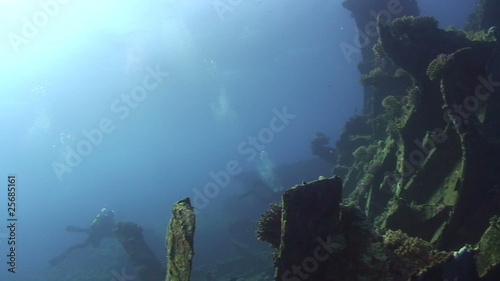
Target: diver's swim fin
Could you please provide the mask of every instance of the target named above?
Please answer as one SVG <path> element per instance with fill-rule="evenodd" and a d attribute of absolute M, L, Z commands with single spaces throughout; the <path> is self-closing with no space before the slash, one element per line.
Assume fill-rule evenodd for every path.
<path fill-rule="evenodd" d="M 89 230 L 90 229 L 81 228 L 69 225 L 66 227 L 66 231 L 71 232 L 88 232 Z"/>

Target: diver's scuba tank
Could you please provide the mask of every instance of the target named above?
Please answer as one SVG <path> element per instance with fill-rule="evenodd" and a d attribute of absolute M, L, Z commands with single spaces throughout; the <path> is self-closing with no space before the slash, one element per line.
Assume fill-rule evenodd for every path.
<path fill-rule="evenodd" d="M 114 215 L 114 211 L 110 210 L 108 210 L 105 208 L 103 208 L 99 214 L 97 214 L 92 223 L 93 224 L 94 224 L 104 218 L 108 218 L 111 217 L 111 219 Z"/>

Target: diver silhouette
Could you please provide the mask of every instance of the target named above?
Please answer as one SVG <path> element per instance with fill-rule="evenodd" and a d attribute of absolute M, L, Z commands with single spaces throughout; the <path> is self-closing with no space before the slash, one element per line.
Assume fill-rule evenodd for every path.
<path fill-rule="evenodd" d="M 55 266 L 59 264 L 66 259 L 66 258 L 72 251 L 76 249 L 85 248 L 91 244 L 95 247 L 99 246 L 102 239 L 106 237 L 111 235 L 114 225 L 114 211 L 103 208 L 99 214 L 95 218 L 89 228 L 81 228 L 73 226 L 67 226 L 66 231 L 70 232 L 74 232 L 87 233 L 88 235 L 87 239 L 82 243 L 72 246 L 67 249 L 60 255 L 50 260 L 50 265 Z"/>

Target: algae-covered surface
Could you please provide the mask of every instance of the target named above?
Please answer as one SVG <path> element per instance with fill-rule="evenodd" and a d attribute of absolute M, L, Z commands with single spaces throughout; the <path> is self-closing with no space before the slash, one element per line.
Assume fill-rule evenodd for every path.
<path fill-rule="evenodd" d="M 194 243 L 195 221 L 195 216 L 193 207 L 191 205 L 189 198 L 186 198 L 174 204 L 172 208 L 172 216 L 167 230 L 166 243 L 166 247 L 168 254 L 168 259 L 167 280 L 176 281 L 190 281 L 192 261 L 194 253 Z"/>

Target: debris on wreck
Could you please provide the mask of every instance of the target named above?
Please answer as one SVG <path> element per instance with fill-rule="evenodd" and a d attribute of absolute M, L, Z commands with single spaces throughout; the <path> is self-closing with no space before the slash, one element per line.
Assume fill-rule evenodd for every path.
<path fill-rule="evenodd" d="M 167 280 L 172 281 L 189 281 L 190 279 L 192 266 L 192 260 L 194 253 L 195 213 L 188 197 L 175 203 L 172 208 L 172 217 L 168 226 L 166 240 L 166 247 L 168 254 L 168 259 Z"/>
<path fill-rule="evenodd" d="M 308 280 L 321 280 L 325 281 L 330 279 L 325 279 L 325 272 L 328 272 L 332 265 L 332 260 L 320 245 L 326 245 L 330 239 L 329 235 L 334 234 L 339 221 L 340 205 L 342 194 L 342 183 L 341 179 L 337 177 L 332 178 L 323 178 L 313 182 L 304 184 L 298 185 L 284 192 L 282 197 L 281 236 L 279 250 L 275 260 L 276 270 L 276 276 L 282 278 L 295 275 L 292 269 L 296 266 L 306 266 L 311 265 L 309 262 L 310 259 L 313 267 L 317 267 L 314 272 L 304 273 L 303 277 L 307 276 Z M 323 261 L 314 260 L 315 256 Z"/>
<path fill-rule="evenodd" d="M 484 254 L 478 258 L 485 262 L 479 266 L 480 273 L 484 273 L 485 266 L 489 269 L 498 267 L 497 247 L 498 241 L 498 222 L 494 219 L 492 225 L 476 248 L 465 246 L 458 251 L 441 251 L 429 242 L 417 237 L 411 237 L 400 230 L 386 230 L 385 233 L 375 228 L 363 211 L 355 205 L 344 205 L 340 202 L 342 186 L 340 177 L 322 179 L 293 187 L 283 193 L 282 204 L 273 204 L 270 211 L 260 219 L 259 225 L 261 240 L 267 241 L 278 250 L 273 256 L 276 270 L 274 280 L 306 280 L 317 281 L 350 280 L 354 281 L 369 280 L 404 280 L 419 281 L 469 278 L 464 280 L 495 280 L 484 276 L 480 279 L 476 266 L 477 248 L 485 248 Z M 280 244 L 276 247 L 275 230 L 279 226 L 280 230 Z M 274 221 L 280 212 L 281 218 L 279 225 L 268 223 L 270 216 Z M 270 235 L 272 239 L 266 238 L 265 234 Z M 281 212 L 276 209 L 281 207 Z M 270 231 L 268 227 L 275 229 Z"/>

